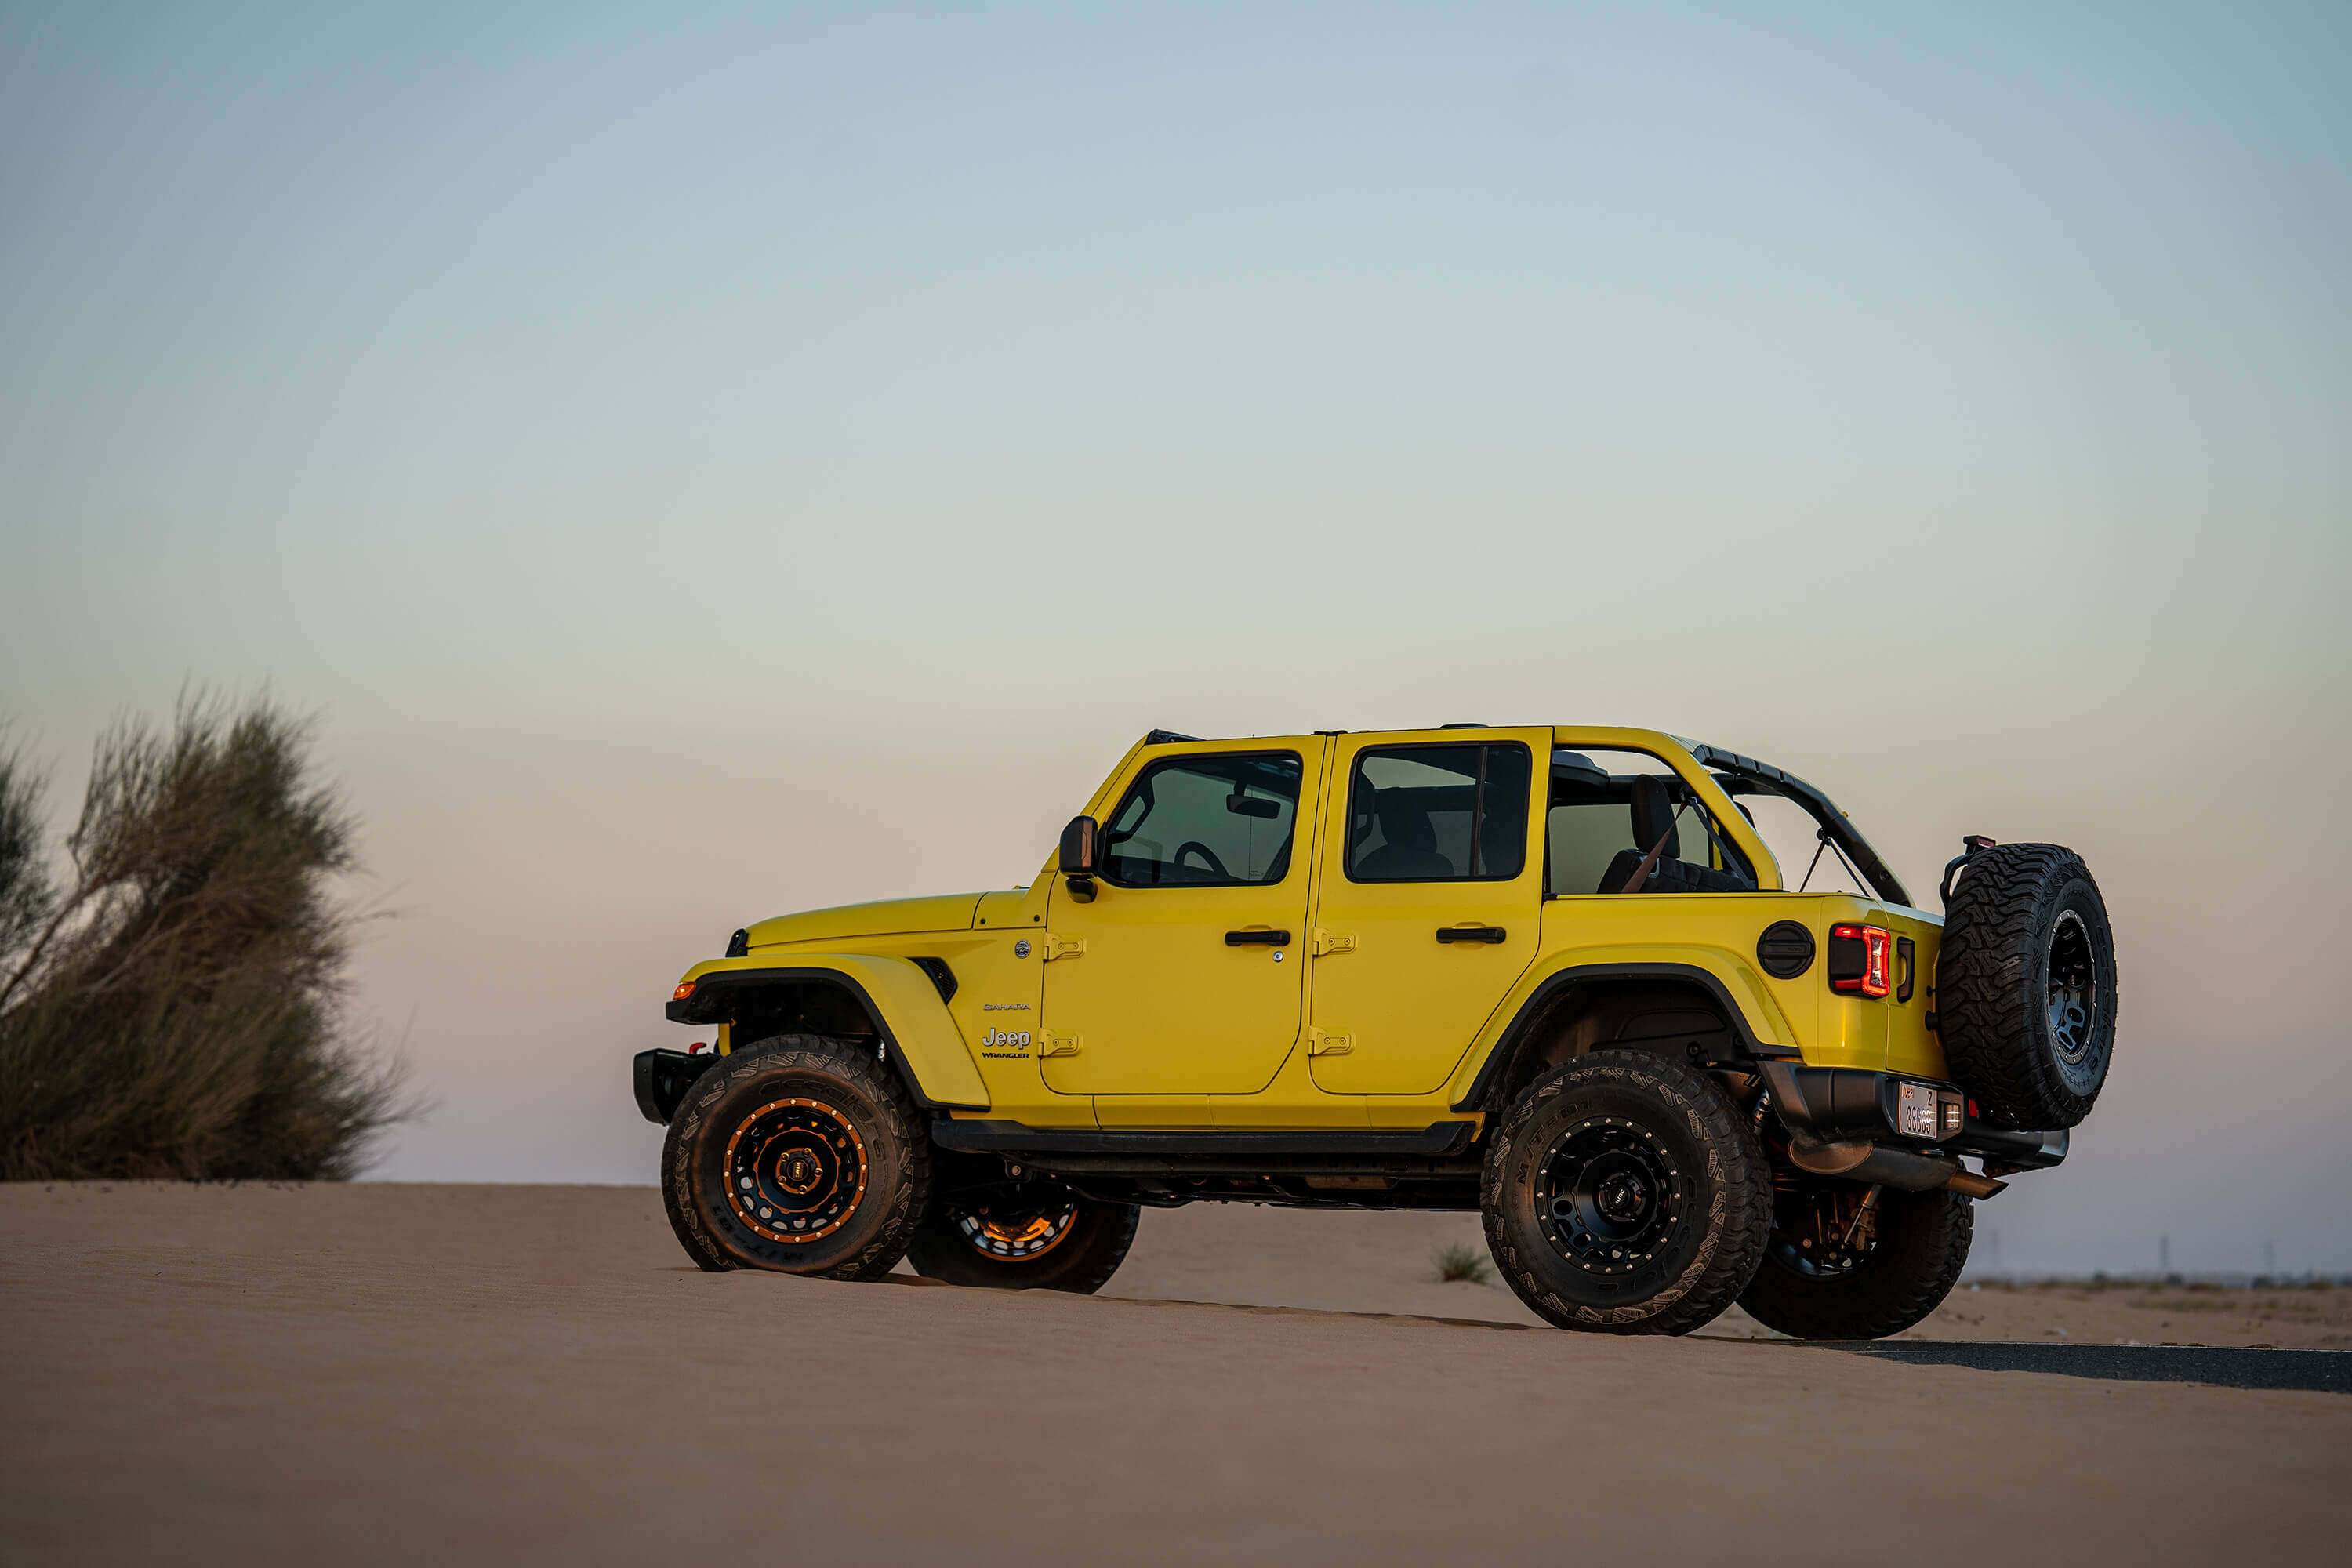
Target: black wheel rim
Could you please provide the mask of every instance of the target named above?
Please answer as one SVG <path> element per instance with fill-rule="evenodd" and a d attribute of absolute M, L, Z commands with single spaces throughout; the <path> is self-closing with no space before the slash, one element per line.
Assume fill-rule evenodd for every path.
<path fill-rule="evenodd" d="M 1622 1118 L 1596 1116 L 1579 1121 L 1555 1138 L 1538 1167 L 1534 1194 L 1538 1226 L 1556 1251 L 1573 1267 L 1598 1277 L 1622 1276 L 1651 1261 L 1677 1240 L 1685 1224 L 1685 1196 L 1680 1174 L 1662 1140 L 1648 1129 Z"/>
<path fill-rule="evenodd" d="M 967 1244 L 982 1256 L 1001 1260 L 1024 1261 L 1043 1256 L 1062 1244 L 1073 1230 L 1078 1211 L 1074 1200 L 1056 1205 L 1013 1207 L 984 1205 L 970 1209 L 950 1209 L 948 1217 Z"/>
<path fill-rule="evenodd" d="M 794 1245 L 816 1241 L 835 1232 L 853 1215 L 868 1180 L 866 1150 L 854 1124 L 837 1109 L 813 1100 L 796 1098 L 773 1100 L 747 1115 L 728 1142 L 724 1163 L 728 1201 L 738 1219 L 768 1240 Z"/>
<path fill-rule="evenodd" d="M 2097 1000 L 2095 963 L 2088 930 L 2080 916 L 2071 910 L 2061 914 L 2053 931 L 2049 948 L 2046 1004 L 2048 1020 L 2054 1047 L 2062 1063 L 2068 1068 L 2082 1068 L 2093 1047 Z"/>

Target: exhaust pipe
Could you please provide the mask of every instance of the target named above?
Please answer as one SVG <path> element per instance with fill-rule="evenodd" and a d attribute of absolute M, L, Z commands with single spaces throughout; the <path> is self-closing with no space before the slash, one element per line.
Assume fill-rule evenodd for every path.
<path fill-rule="evenodd" d="M 1991 1197 L 2005 1190 L 2008 1184 L 2000 1180 L 1969 1173 L 1963 1170 L 1951 1177 L 1946 1184 L 1946 1187 L 1979 1200 Z"/>
<path fill-rule="evenodd" d="M 1790 1159 L 1801 1170 L 1818 1175 L 1919 1192 L 1950 1189 L 1978 1200 L 1990 1197 L 2006 1189 L 2006 1183 L 1968 1173 L 1957 1158 L 1930 1156 L 1903 1150 L 1887 1148 L 1869 1141 L 1824 1142 L 1800 1138 L 1791 1142 Z"/>

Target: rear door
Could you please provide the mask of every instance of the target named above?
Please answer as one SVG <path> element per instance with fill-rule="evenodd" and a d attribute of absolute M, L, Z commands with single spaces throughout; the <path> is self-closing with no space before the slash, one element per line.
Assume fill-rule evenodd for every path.
<path fill-rule="evenodd" d="M 1090 901 L 1080 901 L 1058 879 L 1051 894 L 1044 992 L 1043 1071 L 1056 1093 L 1112 1096 L 1246 1094 L 1265 1088 L 1298 1039 L 1306 965 L 1300 958 L 1308 902 L 1313 816 L 1328 741 L 1315 736 L 1283 741 L 1185 744 L 1147 763 L 1101 826 L 1101 874 Z"/>
<path fill-rule="evenodd" d="M 1533 781 L 1548 777 L 1549 730 L 1478 730 L 1339 737 L 1335 745 L 1321 842 L 1319 887 L 1310 948 L 1314 971 L 1308 1045 L 1314 1082 L 1327 1093 L 1422 1095 L 1440 1087 L 1537 950 L 1543 893 L 1542 847 Z"/>

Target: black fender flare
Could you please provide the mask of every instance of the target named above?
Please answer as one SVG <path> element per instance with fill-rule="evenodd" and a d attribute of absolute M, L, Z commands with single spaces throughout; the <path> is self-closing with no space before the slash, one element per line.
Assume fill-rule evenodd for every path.
<path fill-rule="evenodd" d="M 895 1031 L 889 1016 L 857 977 L 833 967 L 794 966 L 711 970 L 698 976 L 693 994 L 666 1003 L 666 1016 L 675 1023 L 707 1024 L 731 1021 L 732 1010 L 727 994 L 782 984 L 821 984 L 838 990 L 856 1005 L 875 1027 L 883 1062 L 892 1068 L 918 1103 L 929 1110 L 989 1110 L 986 1100 L 939 1100 L 926 1090 L 913 1057 Z M 963 1054 L 963 1046 L 946 1015 L 943 998 L 940 1021 L 954 1042 L 955 1052 Z M 938 982 L 930 971 L 918 966 L 927 996 Z M 933 1050 L 944 1055 L 945 1044 L 933 1042 Z M 961 1065 L 971 1072 L 968 1055 Z M 971 1081 L 981 1082 L 975 1071 Z"/>
<path fill-rule="evenodd" d="M 1760 1042 L 1745 1014 L 1718 976 L 1701 966 L 1672 963 L 1620 963 L 1571 965 L 1551 973 L 1531 992 L 1495 1045 L 1466 1089 L 1450 1109 L 1468 1112 L 1481 1108 L 1524 1043 L 1527 1031 L 1560 993 L 1580 986 L 1632 979 L 1661 980 L 1696 985 L 1710 995 L 1736 1035 L 1742 1056 L 1755 1060 L 1801 1058 L 1796 1048 Z"/>

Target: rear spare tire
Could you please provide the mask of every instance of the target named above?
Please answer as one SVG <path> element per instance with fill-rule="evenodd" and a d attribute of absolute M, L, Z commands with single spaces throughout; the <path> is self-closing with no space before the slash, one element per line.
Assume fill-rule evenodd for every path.
<path fill-rule="evenodd" d="M 2116 972 L 2111 928 L 2100 891 L 2082 858 L 2063 846 L 2001 843 L 1969 858 L 1948 903 L 1938 960 L 1934 1002 L 1939 1036 L 1953 1077 L 1975 1100 L 1984 1120 L 2009 1129 L 2039 1131 L 2074 1127 L 2090 1113 L 2106 1078 L 2113 1052 L 2116 1011 Z"/>

